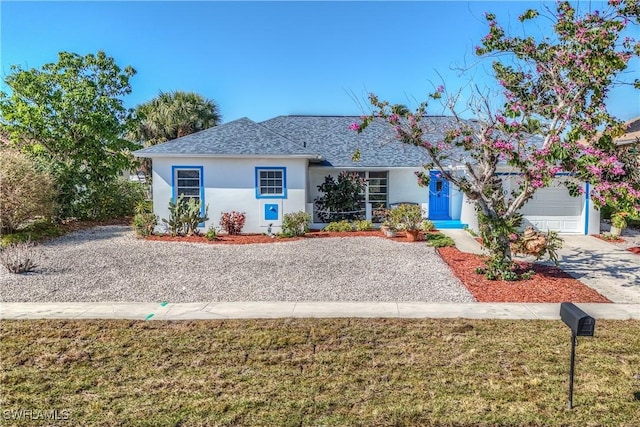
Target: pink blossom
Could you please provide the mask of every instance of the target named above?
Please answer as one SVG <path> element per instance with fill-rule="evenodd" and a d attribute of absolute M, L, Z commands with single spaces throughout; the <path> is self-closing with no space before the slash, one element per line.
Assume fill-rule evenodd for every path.
<path fill-rule="evenodd" d="M 595 165 L 587 165 L 586 168 L 589 172 L 595 175 L 599 176 L 602 172 L 601 168 Z"/>
<path fill-rule="evenodd" d="M 360 127 L 357 123 L 351 123 L 353 124 L 349 125 L 349 129 L 353 131 L 358 131 Z"/>

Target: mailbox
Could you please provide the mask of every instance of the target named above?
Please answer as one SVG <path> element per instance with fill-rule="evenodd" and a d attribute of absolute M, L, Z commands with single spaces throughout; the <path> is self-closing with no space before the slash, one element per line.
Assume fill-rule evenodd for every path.
<path fill-rule="evenodd" d="M 560 316 L 562 320 L 572 331 L 575 336 L 593 336 L 595 328 L 595 319 L 589 315 L 572 303 L 562 302 L 560 309 Z"/>

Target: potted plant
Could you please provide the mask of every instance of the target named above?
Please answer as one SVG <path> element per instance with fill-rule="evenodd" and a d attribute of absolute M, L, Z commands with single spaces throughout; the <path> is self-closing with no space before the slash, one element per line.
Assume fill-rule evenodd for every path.
<path fill-rule="evenodd" d="M 380 226 L 380 231 L 387 237 L 395 237 L 398 225 L 394 218 L 391 214 L 391 209 L 382 208 L 374 211 L 373 212 L 374 217 L 378 217 L 384 219 Z"/>
<path fill-rule="evenodd" d="M 408 242 L 409 241 L 417 241 L 419 233 L 422 226 L 423 214 L 422 210 L 419 205 L 405 204 L 398 205 L 398 207 L 391 209 L 390 217 L 394 219 L 395 223 L 406 232 Z"/>
<path fill-rule="evenodd" d="M 380 229 L 384 234 L 387 237 L 395 237 L 396 235 L 397 227 L 393 222 L 389 220 L 386 220 L 381 224 Z"/>
<path fill-rule="evenodd" d="M 611 216 L 611 228 L 610 232 L 612 236 L 619 237 L 623 229 L 627 227 L 627 212 L 617 212 Z"/>

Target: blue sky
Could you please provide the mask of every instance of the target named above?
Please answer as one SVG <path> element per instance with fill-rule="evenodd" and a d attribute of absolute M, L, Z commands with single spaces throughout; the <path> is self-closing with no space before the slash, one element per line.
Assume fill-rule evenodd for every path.
<path fill-rule="evenodd" d="M 6 76 L 12 63 L 27 68 L 37 68 L 48 62 L 56 62 L 59 50 L 85 54 L 103 50 L 121 66 L 131 65 L 139 72 L 131 81 L 134 92 L 124 100 L 128 108 L 157 96 L 159 91 L 183 90 L 196 92 L 217 102 L 225 122 L 245 116 L 257 121 L 284 114 L 361 114 L 367 92 L 374 92 L 388 101 L 414 106 L 443 81 L 449 91 L 468 83 L 469 77 L 459 78 L 458 68 L 474 62 L 473 48 L 488 31 L 482 14 L 487 10 L 496 13 L 502 25 L 517 33 L 523 31 L 516 17 L 529 7 L 541 7 L 541 2 L 428 1 L 418 2 L 147 2 L 16 2 L 3 0 L 0 4 L 1 34 L 1 74 Z M 640 91 L 615 90 L 609 103 L 610 110 L 622 120 L 640 116 Z M 473 83 L 482 86 L 493 82 L 486 74 L 491 62 L 485 61 L 472 70 Z M 631 35 L 640 38 L 636 27 Z M 431 112 L 442 113 L 435 108 Z"/>

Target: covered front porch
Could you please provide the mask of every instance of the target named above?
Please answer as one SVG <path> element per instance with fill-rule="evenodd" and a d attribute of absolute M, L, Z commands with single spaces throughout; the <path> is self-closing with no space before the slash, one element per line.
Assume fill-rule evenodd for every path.
<path fill-rule="evenodd" d="M 400 204 L 406 203 L 419 205 L 424 213 L 424 217 L 434 222 L 437 228 L 460 229 L 465 227 L 465 222 L 461 221 L 462 195 L 455 186 L 451 185 L 435 171 L 431 171 L 431 179 L 428 187 L 419 185 L 416 175 L 417 168 L 336 168 L 310 165 L 308 172 L 308 178 L 306 212 L 312 215 L 312 227 L 318 229 L 323 228 L 328 222 L 321 219 L 318 214 L 318 209 L 314 202 L 324 194 L 318 190 L 318 186 L 322 184 L 326 176 L 330 175 L 335 178 L 342 172 L 356 173 L 366 181 L 366 187 L 358 210 L 351 213 L 358 219 L 372 221 L 376 227 L 382 220 L 375 215 L 375 210 L 383 208 L 392 208 Z"/>

